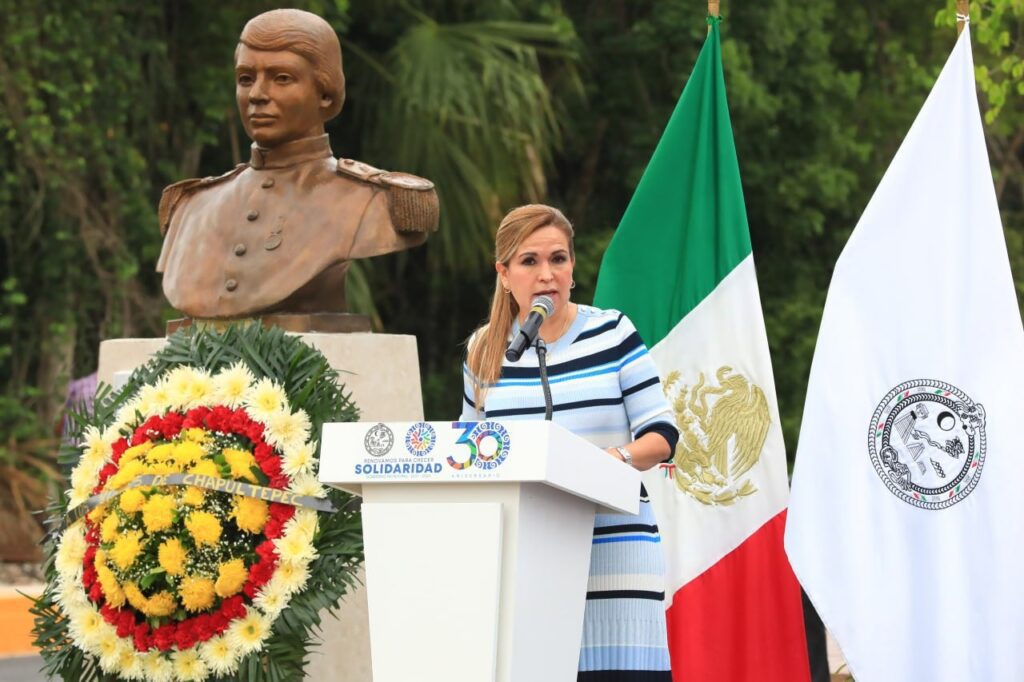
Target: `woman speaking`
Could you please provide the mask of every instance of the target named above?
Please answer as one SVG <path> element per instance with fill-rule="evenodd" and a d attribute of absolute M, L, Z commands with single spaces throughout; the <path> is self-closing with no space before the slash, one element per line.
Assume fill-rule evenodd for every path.
<path fill-rule="evenodd" d="M 530 347 L 516 363 L 505 361 L 505 351 L 537 296 L 549 296 L 555 305 L 538 332 L 546 345 L 554 421 L 637 469 L 646 470 L 669 457 L 679 436 L 652 359 L 631 322 L 620 312 L 571 303 L 575 259 L 572 226 L 558 209 L 541 205 L 527 205 L 512 210 L 502 221 L 496 233 L 496 283 L 489 318 L 469 339 L 462 420 L 543 418 L 545 410 L 537 352 Z M 579 682 L 637 682 L 672 681 L 665 632 L 663 565 L 658 529 L 644 489 L 641 485 L 639 515 L 596 514 L 578 677 Z"/>

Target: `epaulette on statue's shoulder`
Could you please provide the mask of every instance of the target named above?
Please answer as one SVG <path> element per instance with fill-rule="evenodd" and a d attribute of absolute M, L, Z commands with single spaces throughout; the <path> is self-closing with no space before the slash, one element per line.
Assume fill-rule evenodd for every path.
<path fill-rule="evenodd" d="M 161 234 L 165 235 L 175 210 L 182 200 L 195 192 L 223 182 L 232 178 L 248 167 L 248 163 L 241 163 L 231 170 L 219 176 L 209 176 L 201 178 L 192 178 L 183 180 L 170 185 L 164 189 L 160 200 L 158 212 Z"/>
<path fill-rule="evenodd" d="M 433 182 L 425 178 L 406 173 L 385 171 L 352 159 L 338 159 L 337 170 L 339 174 L 359 181 L 378 186 L 386 192 L 390 216 L 395 229 L 400 232 L 432 232 L 437 230 L 439 217 L 439 203 Z"/>

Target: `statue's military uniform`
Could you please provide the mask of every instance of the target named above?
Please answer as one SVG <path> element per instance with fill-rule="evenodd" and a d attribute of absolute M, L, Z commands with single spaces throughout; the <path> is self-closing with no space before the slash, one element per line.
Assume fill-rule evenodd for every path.
<path fill-rule="evenodd" d="M 267 313 L 345 312 L 344 277 L 351 260 L 405 249 L 424 243 L 429 232 L 437 230 L 439 206 L 433 184 L 429 180 L 404 173 L 388 173 L 354 160 L 333 158 L 327 135 L 290 142 L 269 150 L 253 145 L 252 160 L 219 177 L 186 180 L 165 188 L 160 205 L 160 223 L 165 239 L 156 270 L 164 273 L 163 292 L 175 308 L 194 318 L 244 317 Z"/>

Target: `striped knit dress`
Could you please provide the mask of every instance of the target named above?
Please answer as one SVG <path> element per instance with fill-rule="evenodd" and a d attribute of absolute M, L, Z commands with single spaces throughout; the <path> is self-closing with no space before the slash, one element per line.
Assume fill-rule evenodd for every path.
<path fill-rule="evenodd" d="M 643 487 L 639 515 L 596 514 L 578 677 L 578 682 L 671 682 L 664 613 L 664 564 L 657 525 Z M 553 420 L 601 448 L 623 445 L 652 430 L 670 437 L 673 445 L 677 436 L 672 412 L 663 394 L 654 364 L 632 323 L 620 312 L 579 305 L 576 319 L 563 336 L 548 347 L 548 372 L 554 407 Z M 536 352 L 530 348 L 517 363 L 504 363 L 499 381 L 486 392 L 484 414 L 474 408 L 474 380 L 466 368 L 462 421 L 485 419 L 543 419 L 544 403 Z"/>

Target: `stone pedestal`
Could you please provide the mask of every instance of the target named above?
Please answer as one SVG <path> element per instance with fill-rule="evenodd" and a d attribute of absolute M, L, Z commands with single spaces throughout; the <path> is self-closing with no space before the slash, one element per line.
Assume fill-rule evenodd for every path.
<path fill-rule="evenodd" d="M 360 410 L 360 419 L 364 421 L 418 421 L 423 419 L 422 395 L 415 336 L 361 333 L 341 334 L 309 333 L 299 335 L 304 342 L 318 349 L 339 372 L 341 381 Z M 313 650 L 307 670 L 307 680 L 343 680 L 347 682 L 368 682 L 372 681 L 368 627 L 368 611 L 363 572 L 359 571 L 359 585 L 342 599 L 337 619 L 325 615 L 321 630 L 322 640 Z M 111 384 L 116 373 L 131 370 L 146 362 L 167 343 L 165 338 L 119 339 L 102 342 L 100 346 L 98 376 L 100 382 Z"/>

